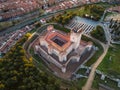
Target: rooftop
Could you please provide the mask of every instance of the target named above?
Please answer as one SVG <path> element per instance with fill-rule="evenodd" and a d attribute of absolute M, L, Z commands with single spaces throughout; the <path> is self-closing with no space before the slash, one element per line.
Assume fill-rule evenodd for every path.
<path fill-rule="evenodd" d="M 45 39 L 48 43 L 61 52 L 66 50 L 71 44 L 72 42 L 70 40 L 70 36 L 69 35 L 65 35 L 61 33 L 60 34 L 57 30 L 53 30 L 55 31 L 49 32 L 45 35 Z"/>

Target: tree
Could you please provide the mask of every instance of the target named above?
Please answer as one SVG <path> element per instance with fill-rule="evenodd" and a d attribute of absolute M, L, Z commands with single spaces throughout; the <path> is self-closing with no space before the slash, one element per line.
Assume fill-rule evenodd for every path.
<path fill-rule="evenodd" d="M 22 38 L 22 39 L 18 41 L 14 47 L 9 51 L 5 57 L 0 60 L 0 90 L 51 90 L 49 89 L 54 90 L 60 90 L 60 88 L 59 84 L 56 80 L 56 79 L 47 75 L 48 74 L 42 71 L 40 73 L 33 63 L 31 59 L 30 62 L 26 57 L 24 52 L 24 48 L 23 50 L 22 46 L 24 43 L 29 37 L 27 35 Z M 11 56 L 12 54 L 12 58 Z"/>
<path fill-rule="evenodd" d="M 105 34 L 103 28 L 101 26 L 97 26 L 95 30 L 94 30 L 90 33 L 91 35 L 92 36 L 101 41 L 104 42 L 106 41 Z"/>

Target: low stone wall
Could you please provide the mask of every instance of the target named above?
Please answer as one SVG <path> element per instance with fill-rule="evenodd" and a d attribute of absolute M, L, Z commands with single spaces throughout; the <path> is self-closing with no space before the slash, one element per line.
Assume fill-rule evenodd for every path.
<path fill-rule="evenodd" d="M 37 54 L 39 54 L 43 57 L 49 62 L 53 63 L 54 64 L 61 69 L 62 67 L 62 65 L 60 64 L 53 58 L 49 55 L 48 56 L 48 52 L 47 54 L 40 46 L 39 48 L 39 53 Z"/>

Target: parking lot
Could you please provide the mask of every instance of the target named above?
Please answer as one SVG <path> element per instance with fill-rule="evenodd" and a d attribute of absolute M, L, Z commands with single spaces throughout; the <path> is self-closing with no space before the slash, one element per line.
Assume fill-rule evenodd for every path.
<path fill-rule="evenodd" d="M 66 26 L 70 29 L 75 29 L 79 30 L 79 29 L 83 30 L 83 33 L 86 34 L 90 34 L 90 33 L 99 23 L 96 21 L 94 21 L 89 19 L 78 17 L 76 17 Z"/>

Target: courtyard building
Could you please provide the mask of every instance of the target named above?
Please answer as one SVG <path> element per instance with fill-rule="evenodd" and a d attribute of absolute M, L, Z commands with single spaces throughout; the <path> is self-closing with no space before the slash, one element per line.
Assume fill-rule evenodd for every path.
<path fill-rule="evenodd" d="M 50 62 L 57 66 L 63 73 L 65 73 L 67 69 L 67 67 L 71 61 L 74 62 L 79 62 L 81 59 L 82 54 L 86 52 L 86 48 L 89 52 L 93 47 L 92 42 L 87 42 L 81 41 L 81 37 L 83 32 L 82 30 L 79 30 L 75 28 L 68 34 L 65 33 L 55 29 L 53 29 L 55 28 L 51 25 L 47 27 L 47 31 L 44 34 L 40 35 L 38 42 L 35 46 L 35 53 L 39 54 L 40 55 L 45 58 L 48 62 Z"/>

